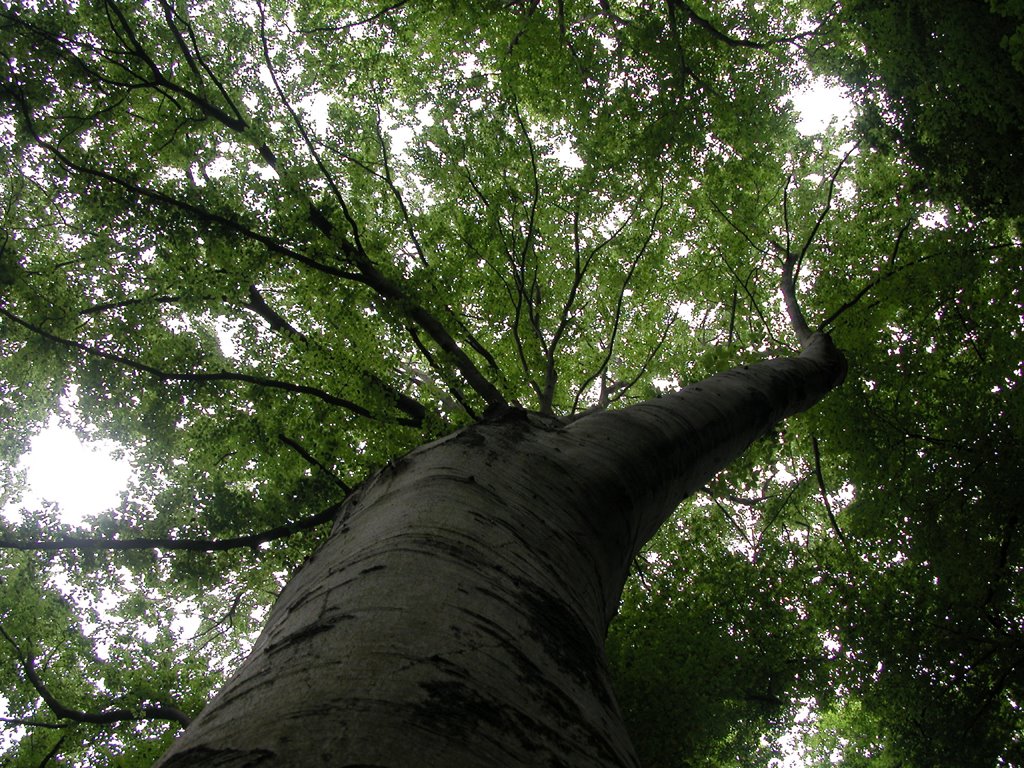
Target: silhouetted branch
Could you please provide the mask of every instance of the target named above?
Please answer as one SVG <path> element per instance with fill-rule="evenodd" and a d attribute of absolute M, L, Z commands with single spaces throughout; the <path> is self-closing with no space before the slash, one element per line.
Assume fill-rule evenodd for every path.
<path fill-rule="evenodd" d="M 684 10 L 689 20 L 694 24 L 709 33 L 714 39 L 731 47 L 742 47 L 760 50 L 764 50 L 776 45 L 796 43 L 816 34 L 818 28 L 789 36 L 768 39 L 763 41 L 758 41 L 745 38 L 739 38 L 728 34 L 719 29 L 707 19 L 697 14 L 690 5 L 682 0 L 666 0 L 670 9 L 676 8 Z"/>
<path fill-rule="evenodd" d="M 359 416 L 382 421 L 367 409 L 346 399 L 338 397 L 318 388 L 255 375 L 235 372 L 199 372 L 187 373 L 166 371 L 122 355 L 102 350 L 88 344 L 58 336 L 14 314 L 0 304 L 0 315 L 45 339 L 61 345 L 142 373 L 148 374 L 161 381 L 193 382 L 197 383 L 228 382 L 244 383 L 292 393 L 309 395 L 331 405 L 344 408 Z M 416 403 L 416 413 L 410 413 L 408 418 L 396 419 L 395 423 L 407 426 L 420 426 L 423 417 L 422 406 Z M 404 410 L 412 408 L 410 404 L 399 401 L 398 406 Z"/>
<path fill-rule="evenodd" d="M 279 437 L 280 441 L 300 455 L 305 460 L 311 465 L 319 469 L 323 472 L 340 488 L 347 494 L 351 492 L 351 488 L 331 470 L 314 457 L 302 446 L 297 442 L 282 433 Z"/>
<path fill-rule="evenodd" d="M 179 301 L 179 297 L 164 295 L 155 295 L 151 296 L 139 297 L 92 305 L 79 311 L 80 315 L 98 314 L 104 312 L 129 306 L 152 303 L 175 303 Z"/>
<path fill-rule="evenodd" d="M 821 459 L 818 440 L 816 437 L 812 437 L 812 445 L 815 464 L 815 473 L 824 507 L 830 522 L 831 527 L 836 534 L 845 549 L 849 552 L 849 545 L 845 536 L 840 529 L 836 518 L 831 507 L 825 482 L 822 470 Z"/>
<path fill-rule="evenodd" d="M 303 341 L 307 341 L 307 337 L 295 328 L 284 318 L 269 306 L 257 286 L 253 284 L 248 288 L 249 301 L 242 306 L 263 318 L 274 332 L 284 331 L 295 336 Z"/>
<path fill-rule="evenodd" d="M 353 237 L 362 252 L 359 229 L 336 180 L 319 153 L 305 124 L 291 103 L 280 82 L 272 58 L 266 32 L 266 15 L 262 2 L 257 2 L 260 22 L 260 39 L 264 62 L 280 102 L 288 114 L 319 171 L 350 225 Z M 310 201 L 311 219 L 326 235 L 330 235 L 330 222 Z M 282 170 L 275 165 L 275 169 L 280 175 Z M 322 224 L 327 223 L 326 229 Z"/>
<path fill-rule="evenodd" d="M 860 142 L 858 140 L 842 157 L 829 177 L 828 192 L 825 204 L 819 214 L 799 253 L 797 271 L 803 259 L 816 238 L 820 228 L 830 212 L 835 195 L 838 176 L 850 158 L 859 147 Z"/>
<path fill-rule="evenodd" d="M 27 718 L 0 717 L 0 723 L 3 723 L 15 726 L 36 727 L 50 729 L 63 729 L 69 726 L 65 723 L 54 723 Z"/>
<path fill-rule="evenodd" d="M 735 519 L 721 502 L 716 498 L 712 496 L 712 501 L 733 528 L 749 546 L 753 546 L 748 533 Z"/>
<path fill-rule="evenodd" d="M 897 235 L 889 260 L 890 269 L 868 282 L 850 299 L 845 302 L 819 324 L 819 330 L 823 330 L 835 322 L 843 313 L 857 305 L 869 292 L 885 280 L 897 274 L 908 267 L 928 260 L 929 256 L 925 256 L 919 259 L 913 260 L 899 266 L 893 267 L 898 252 L 903 239 L 914 219 L 910 217 L 903 225 Z"/>
<path fill-rule="evenodd" d="M 443 324 L 434 315 L 421 305 L 398 284 L 387 278 L 361 251 L 356 257 L 356 262 L 366 284 L 375 290 L 384 299 L 404 309 L 404 314 L 417 325 L 433 340 L 470 386 L 490 406 L 498 407 L 507 405 L 507 401 L 500 391 L 477 367 Z M 351 248 L 355 247 L 345 243 Z"/>
<path fill-rule="evenodd" d="M 15 652 L 27 680 L 57 717 L 80 723 L 103 725 L 124 721 L 157 720 L 167 720 L 179 723 L 183 728 L 188 726 L 191 720 L 185 713 L 173 706 L 162 704 L 142 705 L 136 711 L 125 709 L 109 709 L 98 712 L 88 712 L 75 709 L 64 704 L 49 690 L 36 669 L 34 656 L 30 652 L 24 653 L 16 642 L 0 624 L 0 633 Z"/>
<path fill-rule="evenodd" d="M 424 357 L 428 364 L 440 377 L 457 402 L 471 418 L 477 419 L 478 415 L 468 402 L 460 387 L 456 386 L 448 377 L 444 368 L 440 366 L 435 358 L 420 338 L 418 333 L 414 327 L 407 327 L 410 337 L 417 349 Z"/>
<path fill-rule="evenodd" d="M 791 500 L 798 490 L 806 480 L 809 475 L 805 475 L 792 484 L 785 496 L 778 504 L 775 512 L 770 519 L 764 521 L 760 532 L 758 533 L 756 545 L 759 546 L 761 541 L 765 535 L 772 527 L 788 506 Z M 807 525 L 808 529 L 811 526 Z"/>
<path fill-rule="evenodd" d="M 295 30 L 299 33 L 304 34 L 325 33 L 323 32 L 334 33 L 348 30 L 352 28 L 373 22 L 381 18 L 390 13 L 400 9 L 408 3 L 408 0 L 400 0 L 396 3 L 385 7 L 379 11 L 367 17 L 343 24 L 319 27 L 303 28 Z"/>
<path fill-rule="evenodd" d="M 143 186 L 104 170 L 80 162 L 38 133 L 32 111 L 21 92 L 14 94 L 24 120 L 24 125 L 36 145 L 50 153 L 56 161 L 70 171 L 114 185 L 140 198 L 169 209 L 181 211 L 198 223 L 230 232 L 261 244 L 271 252 L 286 257 L 312 269 L 335 277 L 358 282 L 365 282 L 361 276 L 306 256 L 270 235 L 259 232 L 243 222 L 158 190 Z M 277 166 L 277 161 L 272 151 L 264 144 L 257 148 L 261 156 L 272 168 Z"/>
<path fill-rule="evenodd" d="M 618 294 L 613 314 L 612 327 L 604 357 L 598 367 L 580 386 L 574 399 L 573 411 L 577 406 L 580 398 L 593 381 L 606 373 L 611 361 L 618 336 L 626 294 L 635 271 L 655 236 L 657 220 L 665 205 L 664 188 L 661 187 L 658 205 L 652 216 L 647 236 L 628 267 Z M 647 366 L 660 349 L 667 337 L 668 331 L 678 318 L 673 314 L 658 343 L 650 352 L 637 375 L 629 385 L 620 391 L 619 398 L 638 380 Z"/>
<path fill-rule="evenodd" d="M 635 375 L 628 379 L 616 382 L 614 387 L 605 394 L 607 402 L 611 403 L 622 399 L 629 391 L 646 373 L 649 367 L 663 347 L 679 318 L 678 313 L 673 313 L 665 323 L 657 342 L 649 347 L 644 360 L 636 371 Z"/>
<path fill-rule="evenodd" d="M 405 226 L 408 235 L 420 262 L 425 267 L 430 267 L 425 252 L 413 222 L 412 217 L 402 193 L 395 180 L 391 165 L 388 143 L 384 135 L 379 103 L 376 107 L 374 126 L 378 146 L 380 150 L 383 173 L 376 173 L 360 162 L 362 167 L 379 179 L 386 185 L 395 201 Z"/>
<path fill-rule="evenodd" d="M 62 734 L 58 739 L 54 745 L 39 764 L 38 768 L 45 768 L 58 753 L 68 734 Z"/>
<path fill-rule="evenodd" d="M 120 33 L 115 27 L 111 18 L 111 30 L 129 44 L 130 50 L 125 50 L 125 54 L 141 62 L 145 68 L 149 70 L 153 79 L 143 84 L 159 91 L 165 90 L 180 96 L 196 107 L 204 114 L 216 120 L 232 130 L 241 132 L 248 126 L 231 100 L 227 99 L 229 107 L 235 113 L 234 117 L 204 97 L 167 78 L 159 66 L 141 43 L 125 13 L 111 0 L 106 0 L 104 7 L 112 12 L 121 28 Z M 225 97 L 227 93 L 214 77 L 215 84 Z"/>
<path fill-rule="evenodd" d="M 185 214 L 196 223 L 214 230 L 223 230 L 264 245 L 271 252 L 332 276 L 366 285 L 422 329 L 444 353 L 445 361 L 455 367 L 475 392 L 489 405 L 502 405 L 507 402 L 498 388 L 484 376 L 441 321 L 416 300 L 403 282 L 390 279 L 372 260 L 361 242 L 359 227 L 327 166 L 322 161 L 301 121 L 295 122 L 324 179 L 340 206 L 350 229 L 352 239 L 337 235 L 329 218 L 320 207 L 308 200 L 309 220 L 327 239 L 341 256 L 357 267 L 356 274 L 298 252 L 290 245 L 230 215 L 221 213 L 93 165 L 46 137 L 40 132 L 26 91 L 18 85 L 5 89 L 19 110 L 24 128 L 36 145 L 51 155 L 55 161 L 72 173 L 113 185 L 138 198 Z M 206 73 L 226 100 L 226 108 L 211 103 L 200 93 L 170 79 L 142 45 L 127 14 L 111 0 L 104 4 L 109 14 L 112 31 L 120 37 L 125 46 L 124 56 L 135 62 L 148 74 L 144 76 L 133 73 L 139 82 L 125 84 L 124 88 L 148 88 L 164 95 L 176 95 L 228 129 L 241 135 L 284 181 L 289 176 L 272 149 L 254 135 L 250 124 L 202 59 L 195 59 L 195 64 Z M 281 90 L 284 107 L 297 117 Z M 66 46 L 62 40 L 51 41 L 62 51 Z M 301 191 L 288 190 L 303 200 Z M 348 406 L 334 397 L 335 404 Z M 269 48 L 263 52 L 269 59 Z"/>
<path fill-rule="evenodd" d="M 784 196 L 784 205 L 787 221 L 787 244 L 780 282 L 780 287 L 791 325 L 801 346 L 806 345 L 813 333 L 799 304 L 796 285 L 802 263 L 832 207 L 835 194 L 838 175 L 859 145 L 858 141 L 846 152 L 829 177 L 828 190 L 825 204 L 818 215 L 800 250 L 796 251 L 789 247 L 788 206 L 788 194 Z"/>
<path fill-rule="evenodd" d="M 223 551 L 245 547 L 254 548 L 264 543 L 283 538 L 332 522 L 343 502 L 338 502 L 319 513 L 308 518 L 277 526 L 262 532 L 226 539 L 137 538 L 129 539 L 103 538 L 90 538 L 65 536 L 50 540 L 22 541 L 0 538 L 0 549 L 11 549 L 23 551 L 55 551 L 68 550 L 91 551 L 117 551 L 150 549 L 203 552 Z"/>

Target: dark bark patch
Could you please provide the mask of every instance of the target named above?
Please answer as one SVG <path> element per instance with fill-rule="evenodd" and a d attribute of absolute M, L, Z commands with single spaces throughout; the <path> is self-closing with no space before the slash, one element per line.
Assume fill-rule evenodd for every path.
<path fill-rule="evenodd" d="M 197 747 L 174 755 L 166 763 L 162 763 L 162 768 L 175 768 L 175 766 L 194 766 L 201 765 L 205 768 L 261 768 L 265 766 L 280 765 L 277 753 L 261 749 L 252 750 L 212 749 L 205 747 Z"/>
<path fill-rule="evenodd" d="M 470 427 L 463 430 L 456 435 L 453 440 L 461 444 L 473 448 L 481 448 L 486 442 L 484 435 L 476 428 Z"/>
<path fill-rule="evenodd" d="M 530 637 L 540 643 L 550 657 L 556 660 L 561 668 L 568 671 L 597 696 L 606 705 L 610 705 L 610 698 L 605 681 L 598 643 L 580 619 L 561 601 L 542 591 L 523 591 L 521 598 L 526 608 L 531 628 Z"/>
<path fill-rule="evenodd" d="M 440 731 L 457 735 L 464 735 L 477 732 L 480 725 L 485 725 L 501 730 L 507 726 L 503 708 L 495 702 L 486 698 L 477 690 L 463 683 L 455 681 L 431 681 L 420 683 L 420 687 L 427 693 L 427 699 L 416 707 L 417 715 L 421 720 L 422 725 L 433 731 Z"/>
<path fill-rule="evenodd" d="M 328 631 L 334 627 L 334 622 L 327 622 L 319 621 L 305 627 L 294 633 L 290 634 L 267 646 L 267 653 L 273 653 L 293 644 L 301 642 L 308 639 L 313 636 Z"/>

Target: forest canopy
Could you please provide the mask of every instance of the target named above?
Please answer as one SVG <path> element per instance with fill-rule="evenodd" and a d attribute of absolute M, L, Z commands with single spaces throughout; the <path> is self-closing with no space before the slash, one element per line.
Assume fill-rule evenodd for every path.
<path fill-rule="evenodd" d="M 618 697 L 643 766 L 780 765 L 784 754 L 801 766 L 987 766 L 1024 764 L 1024 555 L 1016 492 L 1023 473 L 1024 269 L 1021 238 L 1024 102 L 1024 4 L 1012 0 L 925 2 L 508 0 L 271 2 L 240 0 L 0 0 L 0 456 L 5 506 L 0 522 L 0 746 L 8 765 L 150 766 L 245 656 L 279 590 L 326 536 L 340 504 L 367 477 L 420 445 L 514 408 L 566 420 L 635 403 L 732 367 L 795 354 L 801 346 L 780 286 L 789 281 L 810 331 L 826 331 L 849 360 L 847 383 L 815 409 L 768 435 L 683 505 L 636 561 L 607 641 Z M 114 439 L 135 472 L 118 505 L 82 523 L 67 522 L 56 505 L 25 506 L 21 456 L 54 414 L 87 440 Z M 846 89 L 855 114 L 813 135 L 800 134 L 791 94 L 819 80 Z"/>

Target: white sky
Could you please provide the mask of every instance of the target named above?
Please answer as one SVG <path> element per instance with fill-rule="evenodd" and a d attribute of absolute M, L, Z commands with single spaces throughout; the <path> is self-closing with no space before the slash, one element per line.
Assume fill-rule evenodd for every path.
<path fill-rule="evenodd" d="M 58 503 L 67 523 L 80 522 L 84 516 L 96 514 L 116 505 L 131 476 L 131 468 L 127 460 L 114 458 L 115 445 L 107 440 L 91 444 L 81 443 L 73 429 L 60 426 L 55 416 L 43 431 L 32 439 L 30 452 L 23 457 L 19 467 L 25 470 L 27 491 L 19 504 L 7 506 L 3 511 L 5 517 L 15 518 L 19 507 L 36 508 L 45 500 Z"/>
<path fill-rule="evenodd" d="M 823 81 L 814 81 L 811 87 L 792 92 L 791 96 L 795 109 L 800 115 L 796 128 L 806 136 L 824 131 L 833 119 L 848 124 L 852 109 L 852 104 L 846 96 L 843 88 L 826 85 Z"/>

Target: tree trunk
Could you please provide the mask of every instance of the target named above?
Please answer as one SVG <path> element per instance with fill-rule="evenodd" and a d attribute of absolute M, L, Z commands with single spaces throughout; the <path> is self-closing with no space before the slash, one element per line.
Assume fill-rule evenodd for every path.
<path fill-rule="evenodd" d="M 637 766 L 610 685 L 602 644 L 634 556 L 678 504 L 782 419 L 812 406 L 843 379 L 846 363 L 825 336 L 813 336 L 801 356 L 735 369 L 667 396 L 612 412 L 598 412 L 568 424 L 521 411 L 463 430 L 415 450 L 368 480 L 349 498 L 323 548 L 302 567 L 281 594 L 250 656 L 157 765 L 163 768 L 238 766 L 427 767 Z"/>

